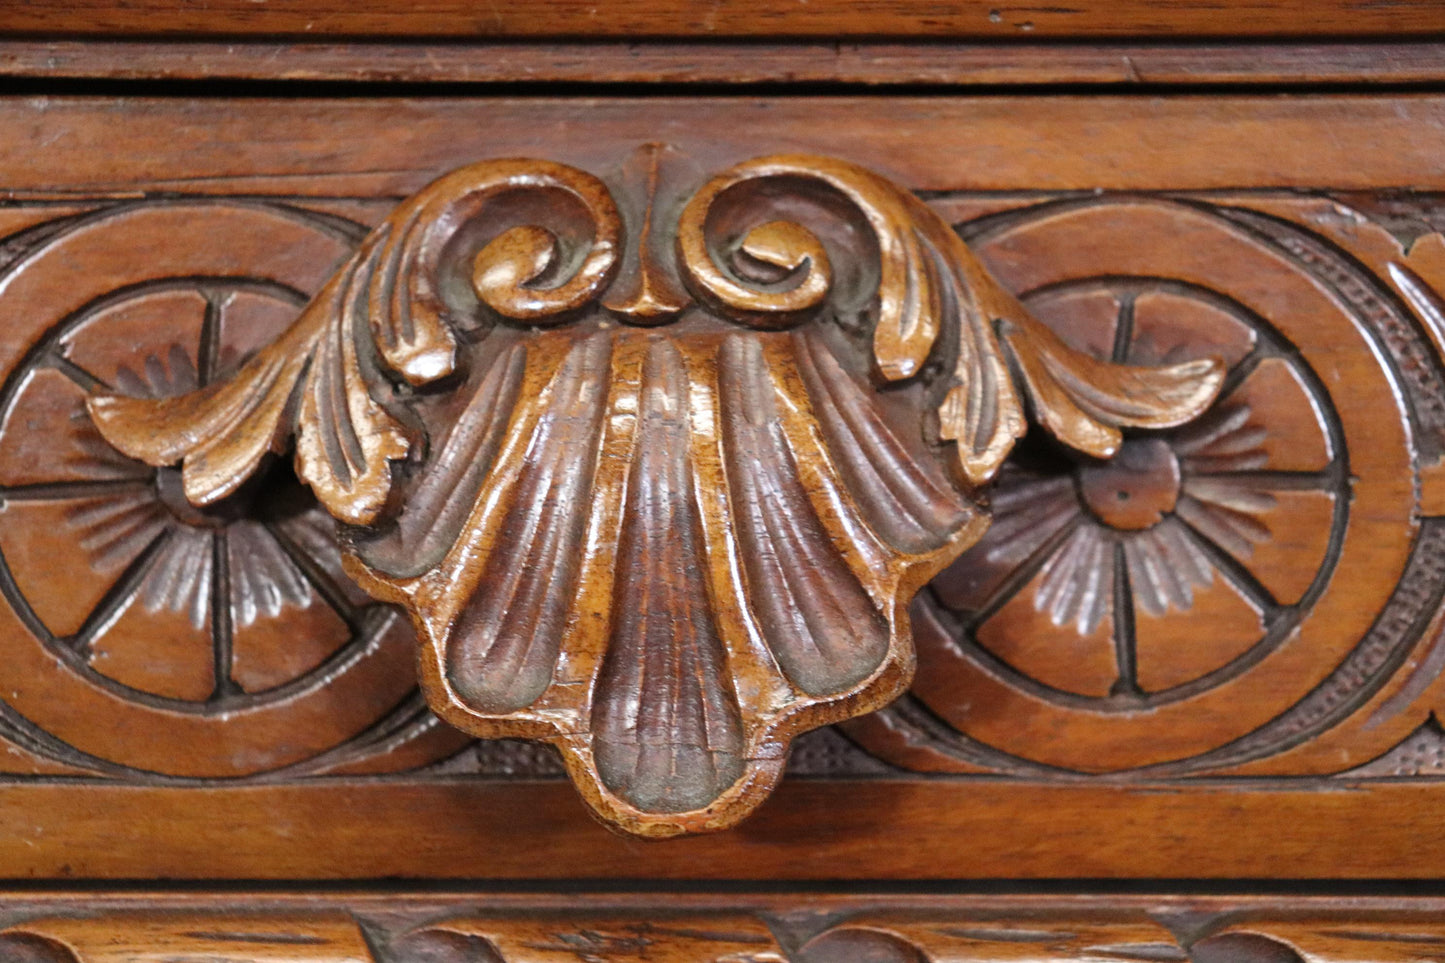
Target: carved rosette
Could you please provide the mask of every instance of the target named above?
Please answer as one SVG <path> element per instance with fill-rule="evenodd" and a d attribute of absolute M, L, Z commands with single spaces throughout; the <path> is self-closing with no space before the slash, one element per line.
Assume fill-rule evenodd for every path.
<path fill-rule="evenodd" d="M 224 500 L 294 437 L 296 472 L 341 525 L 347 570 L 373 597 L 405 607 L 421 638 L 421 684 L 435 712 L 477 736 L 538 738 L 556 744 L 586 801 L 611 824 L 649 837 L 729 827 L 758 805 L 780 777 L 790 740 L 801 731 L 878 709 L 905 690 L 915 666 L 907 608 L 916 590 L 983 535 L 989 512 L 982 492 L 1025 429 L 1023 397 L 1048 431 L 1090 457 L 1108 458 L 1121 446 L 1121 426 L 1175 426 L 1205 410 L 1221 385 L 1223 364 L 1210 358 L 1157 367 L 1129 367 L 1075 351 L 998 285 L 947 224 L 903 189 L 849 162 L 806 156 L 762 157 L 698 185 L 679 157 L 649 146 L 608 185 L 584 171 L 544 161 L 488 161 L 446 175 L 397 208 L 282 335 L 226 379 L 177 398 L 95 395 L 88 407 L 103 435 L 122 452 L 154 465 L 180 464 L 184 495 L 199 506 Z"/>
<path fill-rule="evenodd" d="M 1445 408 L 1438 356 L 1441 238 L 1426 233 L 1409 246 L 1366 214 L 1332 200 L 1243 191 L 1231 197 L 935 198 L 973 249 L 1034 314 L 1077 349 L 1134 365 L 1217 356 L 1230 368 L 1218 400 L 1206 415 L 1170 430 L 1132 433 L 1115 459 L 1102 464 L 1029 439 L 996 479 L 990 532 L 919 594 L 912 613 L 919 668 L 911 693 L 886 711 L 851 724 L 848 734 L 872 754 L 913 771 L 1010 774 L 1037 780 L 1093 778 L 1112 783 L 1194 779 L 1339 778 L 1422 772 L 1438 748 L 1441 552 L 1440 450 Z"/>

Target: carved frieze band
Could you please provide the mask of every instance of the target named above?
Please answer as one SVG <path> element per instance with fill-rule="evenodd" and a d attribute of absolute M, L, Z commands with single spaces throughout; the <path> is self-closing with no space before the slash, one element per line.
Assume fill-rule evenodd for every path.
<path fill-rule="evenodd" d="M 0 211 L 0 312 L 7 328 L 0 419 L 0 765 L 7 774 L 162 784 L 393 774 L 549 778 L 570 770 L 594 805 L 633 828 L 706 828 L 734 821 L 779 777 L 790 739 L 809 726 L 855 717 L 914 685 L 888 709 L 800 739 L 791 766 L 809 775 L 1007 776 L 1032 780 L 1335 779 L 1392 778 L 1445 771 L 1440 724 L 1445 518 L 1445 253 L 1438 199 L 1407 194 L 997 195 L 914 196 L 853 164 L 814 158 L 769 158 L 715 173 L 652 147 L 611 171 L 500 162 L 453 174 L 413 199 L 99 198 Z M 356 586 L 414 614 L 435 715 L 415 689 L 415 644 L 409 621 Z M 562 750 L 509 741 L 471 746 L 469 733 L 543 738 Z M 1053 432 L 1016 436 L 1026 407 Z M 1174 399 L 1177 410 L 1126 408 L 1143 398 Z"/>
<path fill-rule="evenodd" d="M 0 952 L 8 963 L 161 963 L 186 959 L 246 963 L 614 963 L 631 960 L 677 963 L 998 963 L 1005 961 L 1179 961 L 1183 963 L 1371 963 L 1433 959 L 1445 943 L 1445 926 L 1420 914 L 1305 914 L 1274 917 L 1253 913 L 1160 921 L 1141 911 L 1098 909 L 1084 914 L 1037 913 L 857 912 L 817 915 L 828 922 L 798 925 L 784 916 L 643 913 L 507 915 L 456 915 L 409 926 L 392 914 L 373 918 L 341 912 L 112 912 L 27 918 L 0 931 Z"/>
<path fill-rule="evenodd" d="M 915 666 L 907 608 L 917 590 L 982 535 L 989 509 L 983 492 L 1025 430 L 1025 407 L 1061 443 L 1100 461 L 1120 449 L 1123 428 L 1165 429 L 1197 417 L 1220 390 L 1224 366 L 1213 357 L 1140 365 L 1093 357 L 1070 346 L 999 285 L 946 222 L 900 187 L 850 162 L 802 155 L 765 157 L 732 167 L 687 195 L 671 178 L 665 149 L 650 145 L 638 158 L 646 191 L 629 205 L 642 219 L 631 237 L 612 191 L 589 172 L 540 160 L 487 161 L 448 174 L 396 208 L 281 336 L 225 375 L 183 394 L 93 393 L 86 406 L 102 436 L 124 454 L 162 470 L 177 465 L 183 497 L 200 511 L 222 504 L 295 440 L 295 474 L 343 527 L 343 565 L 364 591 L 408 611 L 421 643 L 421 689 L 440 718 L 476 736 L 538 738 L 554 744 L 587 803 L 616 826 L 650 837 L 729 827 L 757 806 L 779 780 L 793 735 L 885 706 L 907 688 Z M 685 198 L 675 227 L 653 212 L 675 208 L 678 187 Z"/>

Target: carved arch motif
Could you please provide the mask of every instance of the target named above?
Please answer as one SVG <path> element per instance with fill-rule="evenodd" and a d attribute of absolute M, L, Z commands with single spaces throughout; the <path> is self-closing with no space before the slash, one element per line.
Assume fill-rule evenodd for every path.
<path fill-rule="evenodd" d="M 580 908 L 569 911 L 417 906 L 400 899 L 383 915 L 372 900 L 364 915 L 338 907 L 316 908 L 314 899 L 303 910 L 297 897 L 284 912 L 246 904 L 204 909 L 146 906 L 64 913 L 65 904 L 27 910 L 0 932 L 0 953 L 8 963 L 134 963 L 200 959 L 252 963 L 608 963 L 639 959 L 667 963 L 1006 963 L 1021 961 L 1169 960 L 1184 963 L 1352 963 L 1418 960 L 1441 940 L 1442 927 L 1428 903 L 1385 909 L 1333 906 L 1308 912 L 1215 902 L 1187 915 L 1120 899 L 1063 911 L 1021 901 L 1005 907 L 959 903 L 923 909 L 897 908 L 880 899 L 844 904 L 831 914 L 827 902 L 787 915 L 744 909 L 677 912 L 675 907 Z"/>
<path fill-rule="evenodd" d="M 1176 426 L 1205 410 L 1221 386 L 1224 366 L 1213 357 L 1147 368 L 1096 359 L 1069 346 L 996 282 L 948 224 L 904 189 L 840 159 L 781 155 L 744 162 L 694 189 L 673 226 L 654 218 L 676 196 L 658 148 L 646 149 L 647 196 L 620 205 L 604 182 L 571 166 L 532 160 L 486 161 L 446 175 L 398 207 L 279 337 L 227 378 L 174 398 L 97 394 L 88 409 L 107 441 L 153 466 L 180 463 L 184 495 L 197 506 L 221 502 L 294 438 L 296 472 L 341 525 L 346 569 L 372 597 L 405 607 L 420 635 L 422 688 L 439 716 L 476 736 L 521 736 L 555 743 L 588 804 L 619 828 L 651 837 L 729 827 L 758 805 L 780 778 L 790 739 L 804 730 L 879 709 L 906 689 L 915 667 L 907 607 L 916 590 L 983 535 L 990 511 L 983 491 L 1025 429 L 1025 404 L 1050 433 L 1087 456 L 1109 458 L 1121 445 L 1121 428 Z M 643 209 L 643 229 L 627 240 L 621 207 Z M 635 290 L 599 301 L 621 274 Z"/>

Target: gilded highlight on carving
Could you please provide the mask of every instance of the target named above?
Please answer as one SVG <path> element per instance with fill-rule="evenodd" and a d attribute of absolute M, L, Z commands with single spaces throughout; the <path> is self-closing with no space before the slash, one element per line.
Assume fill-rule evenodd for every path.
<path fill-rule="evenodd" d="M 989 520 L 983 491 L 1025 429 L 1025 398 L 1036 420 L 1063 442 L 1099 459 L 1119 450 L 1122 428 L 1175 426 L 1203 412 L 1222 385 L 1218 360 L 1137 368 L 1073 351 L 1001 287 L 946 223 L 904 189 L 847 161 L 809 156 L 770 156 L 740 164 L 701 185 L 674 153 L 651 145 L 612 185 L 560 163 L 490 160 L 446 175 L 400 206 L 312 301 L 286 335 L 253 357 L 230 379 L 177 398 L 93 396 L 88 407 L 103 435 L 121 451 L 154 465 L 181 463 L 185 495 L 200 505 L 226 497 L 294 437 L 297 473 L 339 523 L 348 571 L 370 595 L 406 608 L 421 637 L 421 684 L 434 711 L 476 736 L 537 738 L 556 744 L 587 803 L 612 825 L 648 837 L 727 828 L 755 809 L 780 778 L 791 738 L 805 730 L 879 709 L 907 688 L 915 666 L 907 607 L 918 588 L 980 538 Z"/>

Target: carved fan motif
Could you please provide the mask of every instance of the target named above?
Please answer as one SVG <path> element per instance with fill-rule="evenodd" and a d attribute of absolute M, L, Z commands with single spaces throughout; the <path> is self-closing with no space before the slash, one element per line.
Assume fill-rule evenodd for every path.
<path fill-rule="evenodd" d="M 1199 318 L 1214 340 L 1208 349 L 1226 359 L 1231 371 L 1221 401 L 1204 415 L 1180 428 L 1132 435 L 1109 462 L 1073 458 L 1040 445 L 1001 472 L 995 490 L 992 529 L 935 583 L 935 596 L 949 611 L 977 613 L 974 635 L 993 656 L 1067 694 L 1088 699 L 1114 699 L 1128 708 L 1222 670 L 1267 635 L 1282 615 L 1298 610 L 1321 565 L 1347 484 L 1337 450 L 1315 413 L 1330 406 L 1311 371 L 1267 330 L 1225 313 L 1194 290 L 1147 280 L 1063 284 L 1028 300 L 1032 308 L 1083 350 L 1100 345 L 1118 360 L 1146 364 L 1184 357 L 1199 349 L 1182 319 Z M 1206 652 L 1182 651 L 1175 627 L 1186 614 L 1198 619 L 1196 632 L 1210 636 Z M 1028 629 L 1003 630 L 991 622 L 1002 614 L 1016 618 L 1026 608 Z M 1279 538 L 1288 538 L 1296 568 L 1273 565 Z"/>
<path fill-rule="evenodd" d="M 29 326 L 12 344 L 29 346 L 0 384 L 0 570 L 10 627 L 0 635 L 0 655 L 16 681 L 6 689 L 3 726 L 17 770 L 111 778 L 248 779 L 279 770 L 345 764 L 369 750 L 361 734 L 419 713 L 408 668 L 416 646 L 403 618 L 366 597 L 343 574 L 333 523 L 282 466 L 225 501 L 199 509 L 186 500 L 176 468 L 148 466 L 122 456 L 99 435 L 85 408 L 88 395 L 120 391 L 136 397 L 178 395 L 234 374 L 257 347 L 280 335 L 359 239 L 327 222 L 251 201 L 166 199 L 106 204 L 81 214 L 51 219 L 10 239 L 0 292 L 0 314 Z M 136 234 L 157 239 L 138 253 Z M 460 740 L 439 741 L 437 755 Z"/>
<path fill-rule="evenodd" d="M 937 203 L 961 216 L 960 233 L 1035 314 L 1075 347 L 1098 356 L 1145 364 L 1211 355 L 1230 366 L 1217 403 L 1198 419 L 1171 429 L 1132 433 L 1110 463 L 1078 458 L 1043 438 L 1026 441 L 997 479 L 990 532 L 916 598 L 912 615 L 920 669 L 907 700 L 850 728 L 850 736 L 892 764 L 930 771 L 1097 775 L 1106 780 L 1339 773 L 1377 758 L 1428 720 L 1427 710 L 1403 711 L 1438 671 L 1438 636 L 1428 621 L 1435 609 L 1439 529 L 1430 495 L 1442 404 L 1426 336 L 1383 284 L 1400 246 L 1384 231 L 1318 230 L 1327 202 L 1247 198 L 1230 203 L 1124 196 L 1026 201 L 1006 210 L 965 200 Z M 1345 378 L 1337 359 L 1374 351 L 1379 364 Z M 1090 241 L 1105 234 L 1131 238 L 1128 244 L 1093 247 Z"/>
<path fill-rule="evenodd" d="M 196 509 L 181 493 L 179 473 L 170 468 L 153 469 L 119 455 L 97 435 L 82 406 L 87 392 L 111 386 L 134 397 L 159 398 L 187 394 L 235 365 L 240 325 L 285 322 L 301 300 L 277 285 L 217 278 L 153 281 L 101 302 L 75 316 L 21 377 L 8 422 L 59 426 L 66 457 L 47 467 L 24 461 L 3 478 L 0 547 L 12 552 L 15 587 L 60 649 L 73 653 L 88 669 L 141 694 L 186 703 L 244 705 L 243 696 L 276 688 L 314 669 L 349 641 L 356 618 L 344 598 L 332 606 L 307 575 L 340 574 L 340 559 L 326 534 L 331 524 L 293 485 L 250 507 L 243 498 L 211 510 Z M 89 610 L 73 611 L 74 594 L 55 589 L 53 558 L 56 554 L 86 558 L 96 575 Z M 108 363 L 102 348 L 112 337 L 130 339 L 144 329 L 157 349 L 118 364 Z M 306 625 L 309 637 L 279 645 L 286 621 Z M 13 451 L 17 441 L 6 437 L 2 446 Z M 174 639 L 166 649 L 156 639 Z"/>
<path fill-rule="evenodd" d="M 294 435 L 297 473 L 341 523 L 348 570 L 371 595 L 407 609 L 422 639 L 421 681 L 441 717 L 476 735 L 553 741 L 590 806 L 620 828 L 653 837 L 729 826 L 759 804 L 780 776 L 790 739 L 801 731 L 879 708 L 908 686 L 914 663 L 907 608 L 915 591 L 984 533 L 988 506 L 979 493 L 1024 431 L 1024 395 L 1038 420 L 1063 442 L 1100 459 L 1119 449 L 1122 428 L 1175 426 L 1203 411 L 1220 387 L 1224 366 L 1213 358 L 1145 368 L 1098 360 L 1069 346 L 996 283 L 944 222 L 900 187 L 844 161 L 796 155 L 748 161 L 703 184 L 678 211 L 669 152 L 650 147 L 619 181 L 622 210 L 603 181 L 576 169 L 541 161 L 489 161 L 448 174 L 399 207 L 280 337 L 228 379 L 177 398 L 93 396 L 89 410 L 108 441 L 153 465 L 180 463 L 185 495 L 199 505 L 227 496 Z"/>

